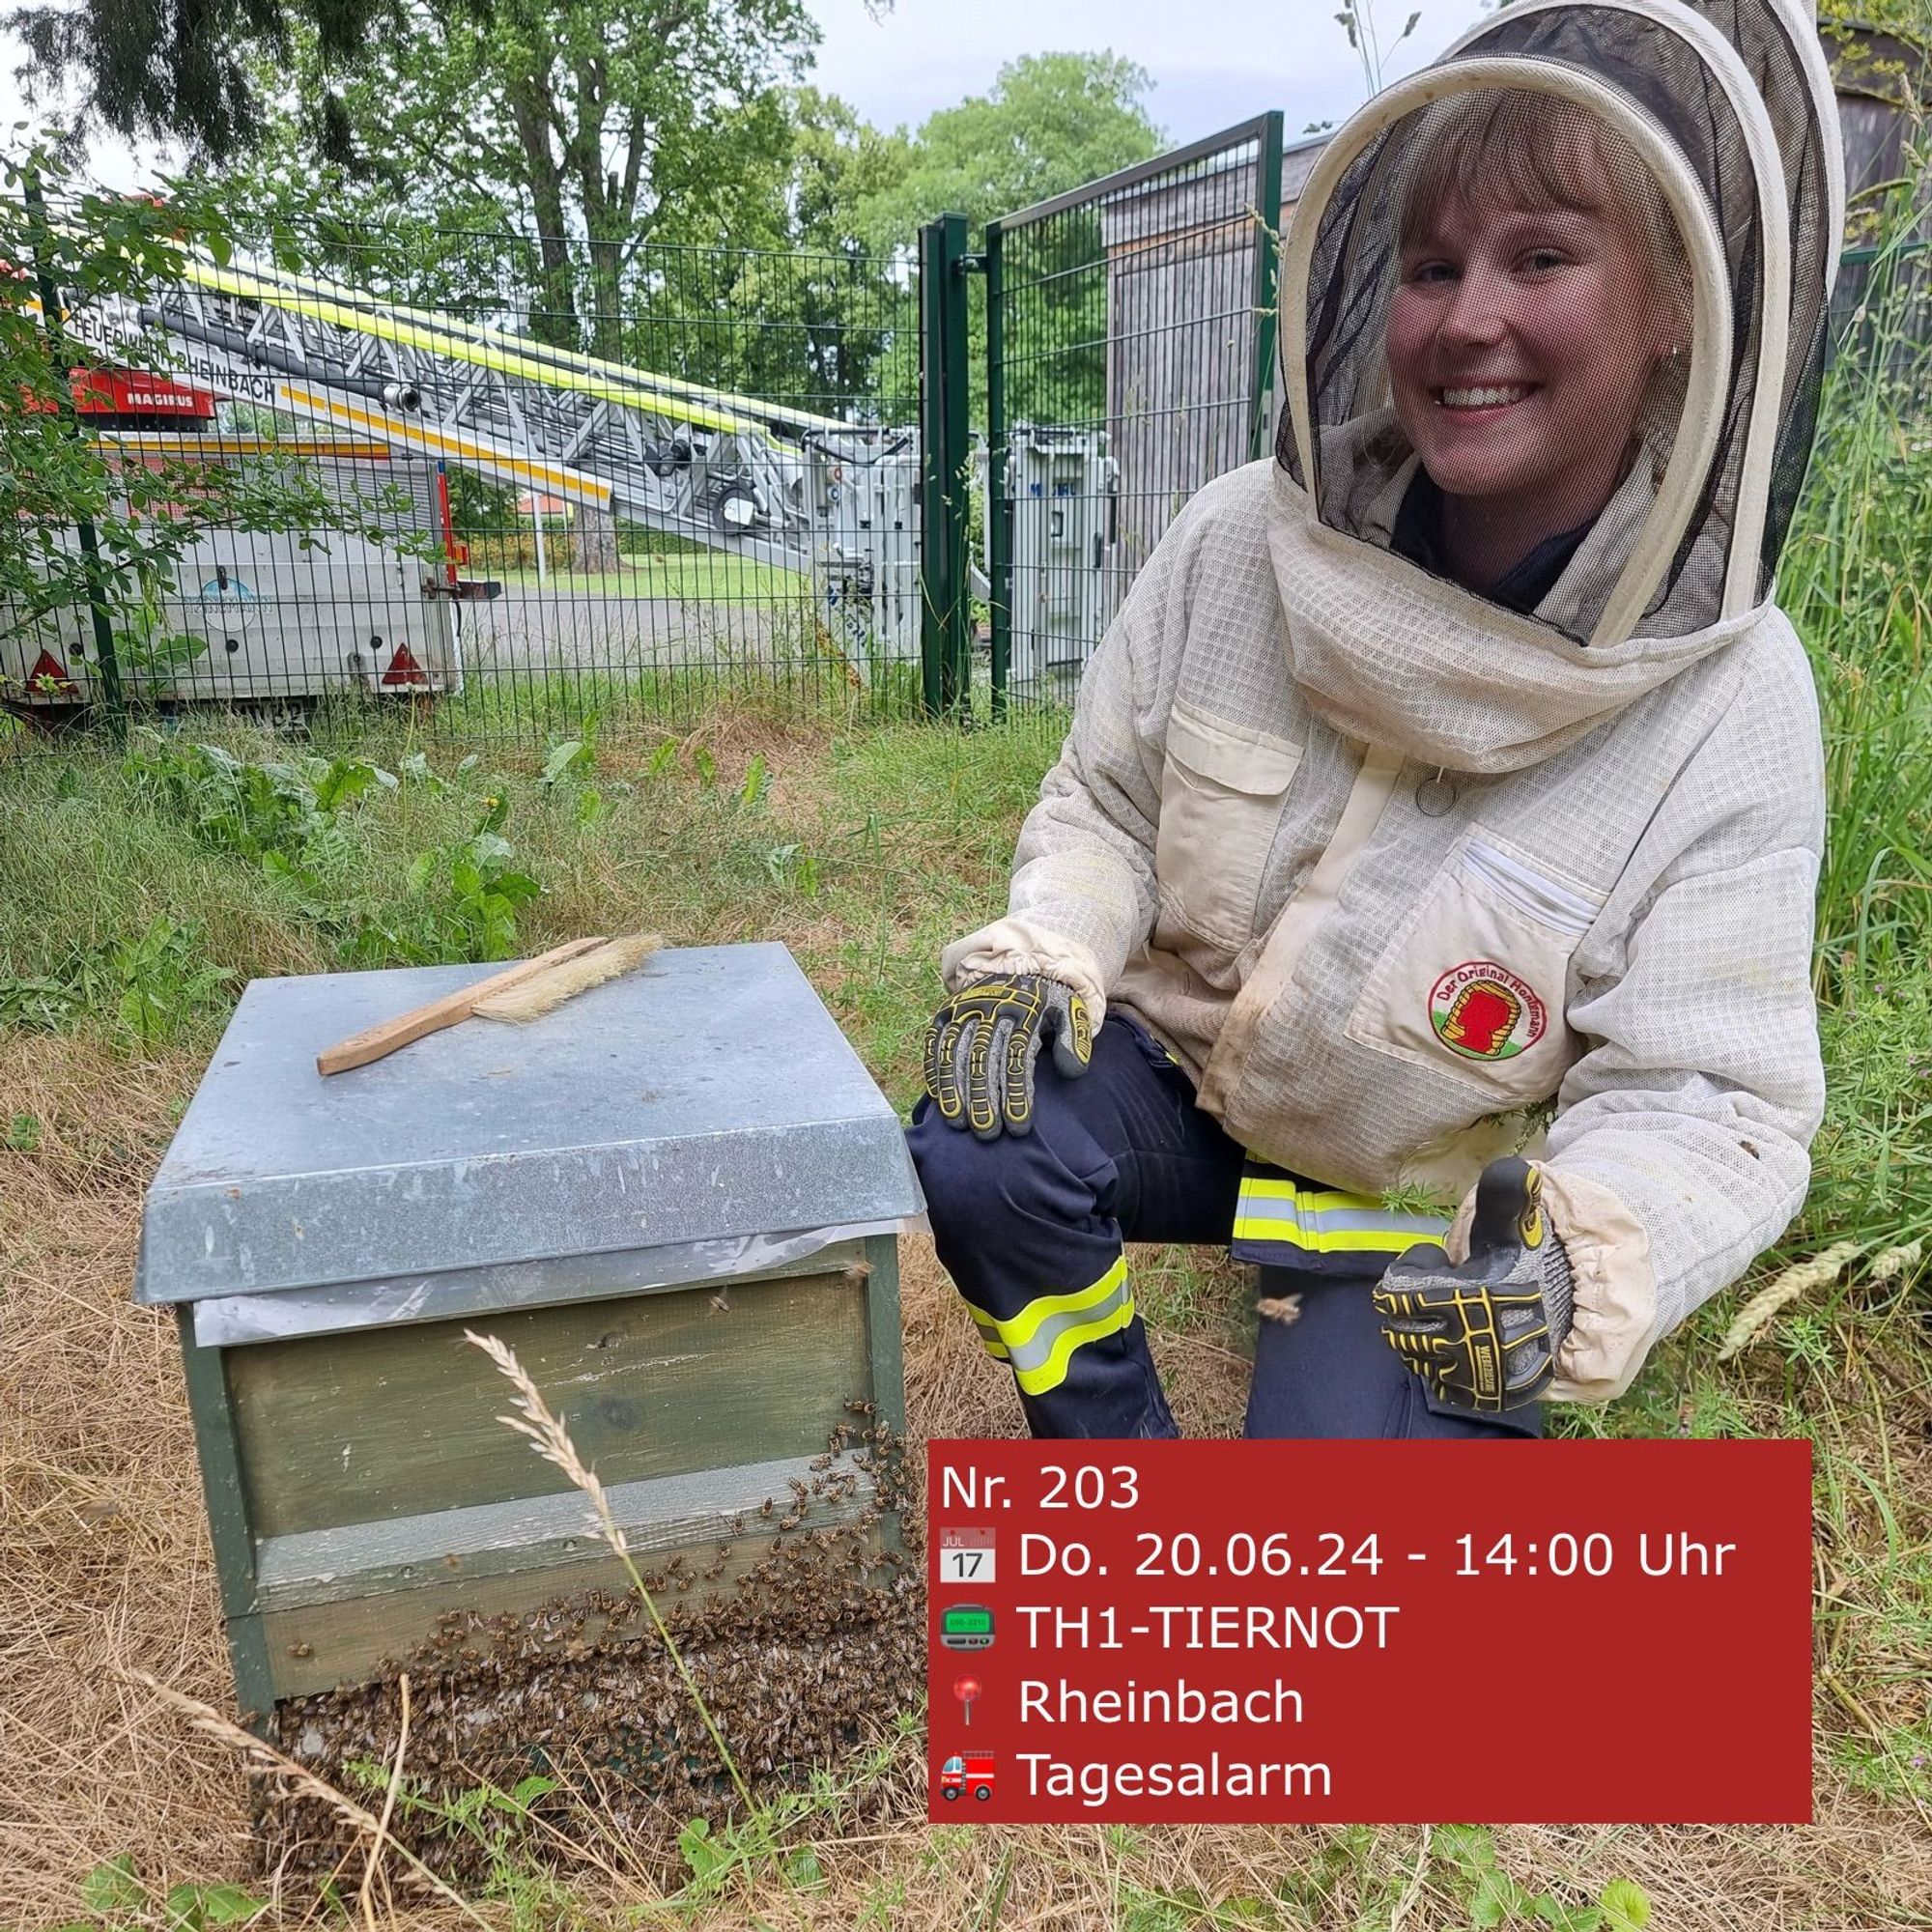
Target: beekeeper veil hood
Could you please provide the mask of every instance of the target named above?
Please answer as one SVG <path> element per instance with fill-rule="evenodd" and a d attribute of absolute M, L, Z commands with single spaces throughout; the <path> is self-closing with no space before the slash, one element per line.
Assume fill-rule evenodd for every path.
<path fill-rule="evenodd" d="M 1805 0 L 1518 0 L 1419 73 L 1383 91 L 1331 137 L 1293 215 L 1282 256 L 1282 380 L 1275 520 L 1301 526 L 1276 557 L 1299 680 L 1335 724 L 1467 770 L 1508 770 L 1544 756 L 1731 635 L 1768 594 L 1809 451 L 1843 213 L 1843 170 L 1833 87 Z M 1363 572 L 1353 590 L 1321 582 L 1327 568 L 1346 577 L 1350 557 Z"/>

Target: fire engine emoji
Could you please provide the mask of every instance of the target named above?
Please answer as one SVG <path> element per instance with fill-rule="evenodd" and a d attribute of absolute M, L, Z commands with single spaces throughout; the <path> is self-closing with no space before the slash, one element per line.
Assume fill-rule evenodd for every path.
<path fill-rule="evenodd" d="M 990 1801 L 995 1783 L 995 1758 L 993 1754 L 966 1754 L 950 1756 L 941 1767 L 941 1796 L 949 1802 L 956 1800 L 969 1790 L 978 1801 Z"/>

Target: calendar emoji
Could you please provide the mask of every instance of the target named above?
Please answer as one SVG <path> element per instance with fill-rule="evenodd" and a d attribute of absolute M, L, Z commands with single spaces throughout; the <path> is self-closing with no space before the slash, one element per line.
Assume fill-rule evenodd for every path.
<path fill-rule="evenodd" d="M 981 1585 L 995 1580 L 995 1536 L 992 1528 L 952 1528 L 940 1531 L 939 1580 L 944 1583 Z"/>

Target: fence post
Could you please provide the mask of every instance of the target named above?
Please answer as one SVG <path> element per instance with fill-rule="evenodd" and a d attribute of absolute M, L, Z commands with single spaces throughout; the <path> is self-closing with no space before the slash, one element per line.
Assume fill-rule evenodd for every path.
<path fill-rule="evenodd" d="M 996 723 L 1007 715 L 1010 668 L 1011 632 L 1011 512 L 1006 475 L 1009 448 L 1005 387 L 1003 236 L 998 220 L 988 222 L 985 234 L 987 475 L 984 505 L 988 552 L 991 683 L 991 714 Z"/>
<path fill-rule="evenodd" d="M 22 177 L 22 199 L 27 212 L 43 328 L 54 372 L 58 406 L 64 434 L 77 441 L 82 436 L 71 388 L 61 295 L 48 262 L 51 238 L 38 169 L 29 167 Z M 81 519 L 75 525 L 110 736 L 117 745 L 126 745 L 127 716 L 110 615 L 102 584 L 98 534 L 92 523 Z"/>
<path fill-rule="evenodd" d="M 1253 401 L 1249 457 L 1256 461 L 1269 454 L 1269 407 L 1276 352 L 1278 322 L 1278 276 L 1283 160 L 1283 115 L 1278 109 L 1264 116 L 1257 166 L 1258 196 L 1254 299 L 1256 356 L 1252 392 Z"/>
<path fill-rule="evenodd" d="M 924 709 L 931 715 L 955 716 L 970 709 L 969 607 L 967 563 L 970 471 L 970 374 L 967 348 L 966 216 L 955 213 L 944 214 L 921 230 L 922 649 Z"/>

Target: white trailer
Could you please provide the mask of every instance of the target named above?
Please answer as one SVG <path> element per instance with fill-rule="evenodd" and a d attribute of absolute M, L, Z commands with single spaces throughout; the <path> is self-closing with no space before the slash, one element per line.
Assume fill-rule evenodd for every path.
<path fill-rule="evenodd" d="M 114 465 L 207 462 L 299 473 L 327 494 L 346 527 L 276 533 L 205 527 L 185 549 L 161 593 L 130 609 L 124 599 L 114 612 L 115 656 L 125 691 L 142 699 L 294 706 L 343 690 L 400 696 L 459 692 L 463 677 L 457 607 L 465 587 L 457 580 L 443 476 L 438 464 L 377 441 L 241 440 L 220 436 L 110 434 L 100 439 Z M 92 610 L 86 603 L 65 606 L 33 623 L 0 606 L 0 699 L 15 712 L 52 714 L 83 708 L 100 697 L 102 678 Z"/>

